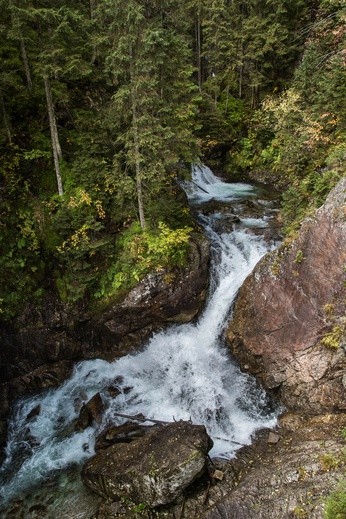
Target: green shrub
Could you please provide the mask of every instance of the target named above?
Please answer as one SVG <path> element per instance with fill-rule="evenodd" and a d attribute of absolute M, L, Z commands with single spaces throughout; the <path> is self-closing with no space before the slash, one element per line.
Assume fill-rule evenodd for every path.
<path fill-rule="evenodd" d="M 338 489 L 330 495 L 326 503 L 325 508 L 325 519 L 346 519 L 346 481 L 343 481 L 340 485 Z"/>
<path fill-rule="evenodd" d="M 96 298 L 110 297 L 114 296 L 122 290 L 131 288 L 150 271 L 157 271 L 170 270 L 175 268 L 184 266 L 187 256 L 189 245 L 189 239 L 192 231 L 191 227 L 172 229 L 162 222 L 159 222 L 157 231 L 142 231 L 138 222 L 135 222 L 127 229 L 117 241 L 112 264 L 108 268 L 105 273 L 101 278 L 99 288 L 95 294 Z"/>

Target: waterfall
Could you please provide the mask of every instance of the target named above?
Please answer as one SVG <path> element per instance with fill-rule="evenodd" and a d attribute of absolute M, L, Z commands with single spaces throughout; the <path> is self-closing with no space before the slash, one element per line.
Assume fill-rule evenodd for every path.
<path fill-rule="evenodd" d="M 217 232 L 217 224 L 227 211 L 203 214 L 203 204 L 212 200 L 224 202 L 239 201 L 257 196 L 256 188 L 247 184 L 228 184 L 220 180 L 205 166 L 195 166 L 191 182 L 184 182 L 184 187 L 190 200 L 200 212 L 199 218 L 211 243 L 212 259 L 209 297 L 204 311 L 195 323 L 175 325 L 153 336 L 139 353 L 108 362 L 99 359 L 80 362 L 75 368 L 72 376 L 60 388 L 22 400 L 16 405 L 10 425 L 5 462 L 0 472 L 3 499 L 10 499 L 38 484 L 55 472 L 82 461 L 94 454 L 94 443 L 97 432 L 110 423 L 123 423 L 116 413 L 131 415 L 141 413 L 148 418 L 166 421 L 182 419 L 205 425 L 214 442 L 211 456 L 232 457 L 241 444 L 249 444 L 255 429 L 274 426 L 277 412 L 270 403 L 265 393 L 251 377 L 243 373 L 232 359 L 224 342 L 223 334 L 235 296 L 246 277 L 258 261 L 273 245 L 266 242 L 260 234 L 249 231 L 250 227 L 267 228 L 270 216 L 254 218 L 239 217 L 233 232 Z M 96 429 L 89 427 L 84 432 L 75 432 L 72 425 L 78 414 L 76 403 L 90 399 L 96 392 L 100 392 L 106 408 L 102 424 Z M 110 387 L 119 389 L 118 397 L 111 396 Z M 38 406 L 40 411 L 28 419 L 28 414 Z"/>

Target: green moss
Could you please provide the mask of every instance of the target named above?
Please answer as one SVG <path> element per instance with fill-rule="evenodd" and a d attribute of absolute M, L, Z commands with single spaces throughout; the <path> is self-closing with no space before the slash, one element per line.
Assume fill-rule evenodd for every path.
<path fill-rule="evenodd" d="M 306 519 L 308 518 L 308 514 L 307 511 L 303 508 L 299 506 L 298 506 L 294 508 L 293 513 L 293 517 L 297 519 Z"/>
<path fill-rule="evenodd" d="M 147 512 L 149 509 L 149 505 L 146 503 L 140 503 L 138 504 L 133 506 L 131 510 L 136 514 L 141 514 Z"/>
<path fill-rule="evenodd" d="M 334 312 L 334 304 L 330 303 L 328 303 L 324 305 L 323 310 L 326 316 L 329 317 L 333 316 Z"/>
<path fill-rule="evenodd" d="M 277 255 L 271 265 L 270 268 L 272 275 L 276 277 L 279 276 L 279 275 L 281 271 L 281 263 L 279 255 Z"/>
<path fill-rule="evenodd" d="M 330 453 L 324 453 L 320 458 L 321 467 L 323 471 L 328 472 L 334 470 L 338 468 L 342 462 L 342 459 Z"/>
<path fill-rule="evenodd" d="M 300 481 L 306 479 L 308 475 L 308 473 L 304 466 L 302 466 L 298 468 L 298 477 Z"/>

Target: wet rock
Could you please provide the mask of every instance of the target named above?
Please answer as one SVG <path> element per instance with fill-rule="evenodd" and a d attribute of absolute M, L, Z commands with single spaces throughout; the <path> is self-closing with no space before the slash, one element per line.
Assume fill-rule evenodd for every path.
<path fill-rule="evenodd" d="M 267 443 L 270 444 L 275 444 L 279 442 L 280 438 L 280 436 L 279 435 L 272 432 L 270 432 L 268 436 Z"/>
<path fill-rule="evenodd" d="M 113 398 L 116 398 L 120 393 L 121 395 L 121 391 L 118 387 L 114 386 L 109 386 L 107 389 L 108 394 Z"/>
<path fill-rule="evenodd" d="M 207 454 L 211 447 L 212 443 L 203 426 L 192 425 L 188 422 L 176 422 L 152 431 L 143 438 L 137 439 L 127 444 L 115 444 L 108 448 L 97 452 L 95 456 L 86 462 L 82 471 L 83 482 L 90 488 L 102 496 L 114 500 L 122 498 L 129 499 L 135 503 L 145 503 L 151 507 L 165 505 L 173 501 L 197 478 L 205 472 L 207 464 Z"/>
<path fill-rule="evenodd" d="M 0 512 L 1 519 L 91 519 L 98 508 L 100 499 L 94 493 L 90 491 L 81 483 L 79 471 L 78 467 L 74 465 L 68 471 L 60 472 L 46 482 L 35 487 L 19 501 L 11 502 L 6 509 Z"/>
<path fill-rule="evenodd" d="M 317 211 L 315 216 L 306 220 L 303 224 L 297 238 L 290 243 L 283 244 L 279 250 L 266 256 L 257 266 L 241 288 L 236 302 L 233 321 L 229 325 L 227 336 L 233 353 L 242 365 L 247 365 L 249 371 L 257 375 L 266 387 L 274 390 L 288 409 L 313 414 L 346 409 L 346 391 L 342 382 L 346 367 L 346 356 L 343 347 L 345 332 L 345 307 L 346 221 L 344 215 L 346 204 L 346 179 L 342 179 L 330 194 L 325 204 Z M 337 347 L 327 347 L 322 340 L 329 335 Z"/>
<path fill-rule="evenodd" d="M 69 361 L 60 361 L 53 364 L 40 367 L 25 375 L 13 379 L 8 385 L 9 393 L 12 400 L 20 396 L 33 394 L 33 393 L 44 390 L 57 387 L 72 374 L 72 363 Z"/>
<path fill-rule="evenodd" d="M 9 413 L 10 407 L 10 399 L 8 386 L 6 384 L 0 385 L 0 465 L 5 458 L 5 452 L 3 447 L 5 443 L 7 438 L 8 425 L 6 419 Z"/>
<path fill-rule="evenodd" d="M 197 480 L 184 495 L 170 505 L 155 510 L 155 517 L 165 519 L 288 519 L 300 517 L 312 519 L 324 519 L 323 503 L 331 491 L 335 490 L 338 480 L 344 476 L 345 464 L 344 452 L 346 441 L 341 433 L 346 425 L 346 414 L 328 415 L 308 418 L 290 413 L 280 418 L 276 433 L 281 437 L 277 444 L 268 444 L 268 431 L 259 431 L 251 445 L 244 447 L 237 452 L 236 457 L 230 460 L 214 459 L 209 469 L 211 477 L 205 476 Z M 92 519 L 137 519 L 139 507 L 125 500 L 110 503 L 104 500 L 98 512 Z M 140 508 L 140 516 L 147 519 L 153 518 L 153 512 L 142 502 Z M 220 473 L 220 478 L 214 477 Z"/>
<path fill-rule="evenodd" d="M 235 215 L 221 215 L 220 219 L 215 219 L 213 223 L 213 230 L 218 233 L 227 233 L 232 232 L 233 228 L 234 228 L 234 224 L 240 223 L 241 221 L 239 217 Z"/>
<path fill-rule="evenodd" d="M 84 340 L 86 328 L 85 317 L 82 313 L 73 315 L 66 310 L 55 293 L 47 291 L 41 306 L 37 304 L 33 304 L 29 301 L 23 313 L 10 323 L 0 323 L 0 338 L 2 345 L 0 361 L 0 378 L 5 382 L 25 375 L 43 366 L 50 366 L 62 361 L 73 360 L 79 357 L 83 351 L 91 347 Z"/>
<path fill-rule="evenodd" d="M 78 419 L 75 425 L 75 430 L 80 431 L 84 430 L 95 422 L 98 424 L 102 422 L 102 414 L 104 409 L 104 405 L 100 393 L 96 393 L 86 404 L 82 406 Z"/>
<path fill-rule="evenodd" d="M 36 406 L 32 408 L 30 412 L 28 414 L 26 418 L 27 421 L 29 421 L 35 418 L 39 415 L 41 410 L 41 406 L 40 405 L 36 405 Z"/>

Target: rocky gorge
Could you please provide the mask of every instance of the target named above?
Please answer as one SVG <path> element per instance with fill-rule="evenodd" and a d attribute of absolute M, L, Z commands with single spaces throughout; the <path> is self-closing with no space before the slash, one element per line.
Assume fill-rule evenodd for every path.
<path fill-rule="evenodd" d="M 1 353 L 0 362 L 0 442 L 3 446 L 6 435 L 6 423 L 11 403 L 20 397 L 58 386 L 71 375 L 74 363 L 84 359 L 102 358 L 113 360 L 129 353 L 136 351 L 141 343 L 155 331 L 174 322 L 187 322 L 199 313 L 206 296 L 208 285 L 209 245 L 206 239 L 201 235 L 196 235 L 191 244 L 189 261 L 186 269 L 174 272 L 169 278 L 163 273 L 152 274 L 143 279 L 122 301 L 91 317 L 88 313 L 80 311 L 78 315 L 71 315 L 66 307 L 60 303 L 54 294 L 48 293 L 40 308 L 29 305 L 24 314 L 20 316 L 12 326 L 4 325 L 0 328 Z"/>
<path fill-rule="evenodd" d="M 107 478 L 108 470 L 115 471 L 119 458 L 112 456 L 111 451 L 119 452 L 119 444 L 111 442 L 105 451 L 110 459 L 110 465 L 104 460 L 86 462 L 83 476 L 93 490 L 98 479 L 101 498 L 86 506 L 83 518 L 153 517 L 221 519 L 282 518 L 323 518 L 323 500 L 344 472 L 345 388 L 345 337 L 346 183 L 344 178 L 330 194 L 324 206 L 304 222 L 298 235 L 263 257 L 240 289 L 226 333 L 229 346 L 243 370 L 254 374 L 286 409 L 274 430 L 264 429 L 255 436 L 252 445 L 241 448 L 233 460 L 207 460 L 211 441 L 199 431 L 191 442 L 198 450 L 184 455 L 197 461 L 189 481 L 166 500 L 148 499 L 129 493 L 131 504 L 124 499 L 118 501 L 119 492 L 112 493 Z M 41 313 L 37 322 L 54 324 L 54 332 L 43 324 L 30 329 L 29 324 L 19 328 L 17 334 L 3 330 L 4 352 L 3 358 L 6 379 L 3 387 L 2 409 L 4 418 L 9 408 L 8 402 L 21 395 L 57 385 L 68 376 L 73 362 L 82 358 L 117 358 L 134 348 L 158 326 L 170 322 L 191 320 L 198 312 L 206 292 L 209 249 L 204 239 L 194 244 L 189 268 L 175 284 L 167 284 L 163 278 L 148 277 L 118 306 L 110 309 L 95 321 L 66 326 L 62 312 Z M 157 434 L 161 451 L 147 454 L 148 468 L 140 472 L 151 474 L 150 491 L 163 480 L 153 465 L 153 457 L 162 459 L 165 471 L 170 457 L 175 468 L 179 467 L 173 440 L 181 444 L 188 435 L 186 421 L 176 425 L 161 425 L 173 431 L 172 436 L 167 431 L 167 446 L 163 440 L 163 434 L 155 429 L 145 442 L 151 444 Z M 12 508 L 6 517 L 49 517 L 44 508 L 30 510 L 23 508 Z M 144 444 L 138 437 L 133 445 L 134 452 L 139 452 Z M 14 344 L 23 345 L 14 355 Z M 101 475 L 95 476 L 97 464 Z M 175 485 L 164 483 L 169 489 Z"/>

